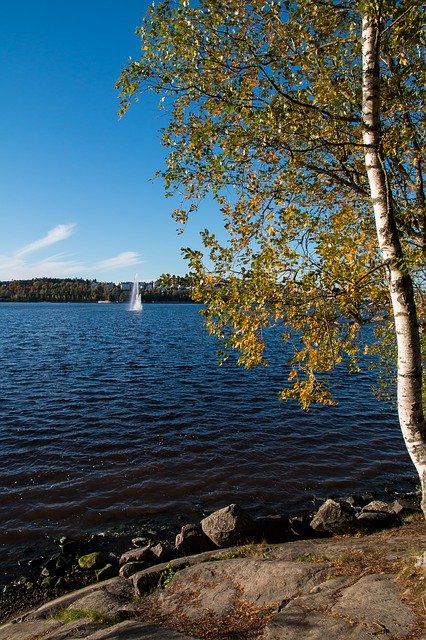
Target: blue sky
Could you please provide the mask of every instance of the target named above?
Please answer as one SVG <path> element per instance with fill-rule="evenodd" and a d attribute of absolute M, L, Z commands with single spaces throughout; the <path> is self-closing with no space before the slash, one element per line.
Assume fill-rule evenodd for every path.
<path fill-rule="evenodd" d="M 22 0 L 18 2 L 3 2 L 0 7 L 1 131 L 0 168 L 0 280 L 40 277 L 79 277 L 110 281 L 132 280 L 136 272 L 141 280 L 155 279 L 163 272 L 184 274 L 188 269 L 180 254 L 180 246 L 198 246 L 198 229 L 193 222 L 181 237 L 170 214 L 175 203 L 164 198 L 162 180 L 149 180 L 162 165 L 165 151 L 161 146 L 159 130 L 165 123 L 166 113 L 158 108 L 159 96 L 151 96 L 134 105 L 122 120 L 117 117 L 118 99 L 113 85 L 129 56 L 139 57 L 140 40 L 133 33 L 150 3 L 143 0 L 36 0 Z M 208 220 L 197 220 L 198 227 L 208 226 Z"/>

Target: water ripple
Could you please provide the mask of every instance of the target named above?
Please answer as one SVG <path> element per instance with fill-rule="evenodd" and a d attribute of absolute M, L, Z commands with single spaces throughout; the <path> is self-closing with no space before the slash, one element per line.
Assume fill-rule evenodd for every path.
<path fill-rule="evenodd" d="M 1 367 L 0 430 L 0 540 L 5 543 L 48 535 L 59 528 L 65 533 L 92 531 L 114 521 L 154 514 L 191 513 L 215 508 L 233 500 L 259 511 L 287 510 L 312 503 L 314 496 L 371 490 L 372 486 L 414 476 L 393 409 L 378 405 L 370 393 L 371 377 L 369 372 L 350 378 L 340 370 L 335 376 L 339 407 L 333 408 L 317 407 L 306 413 L 294 405 L 277 401 L 280 384 L 289 374 L 277 348 L 274 362 L 268 367 L 246 372 L 231 361 L 217 368 L 216 343 L 205 333 L 195 305 L 146 305 L 142 314 L 130 314 L 123 305 L 16 304 L 0 304 Z"/>

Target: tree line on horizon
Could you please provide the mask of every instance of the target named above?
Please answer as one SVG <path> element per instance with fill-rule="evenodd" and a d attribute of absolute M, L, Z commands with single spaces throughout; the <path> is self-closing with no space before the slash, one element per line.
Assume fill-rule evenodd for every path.
<path fill-rule="evenodd" d="M 122 287 L 122 285 L 109 282 L 99 282 L 95 280 L 76 278 L 34 278 L 25 280 L 0 281 L 0 302 L 97 302 L 101 301 L 116 302 L 127 302 L 129 298 L 129 289 Z M 164 274 L 147 289 L 141 288 L 142 300 L 147 301 L 190 301 L 189 281 L 187 277 Z"/>

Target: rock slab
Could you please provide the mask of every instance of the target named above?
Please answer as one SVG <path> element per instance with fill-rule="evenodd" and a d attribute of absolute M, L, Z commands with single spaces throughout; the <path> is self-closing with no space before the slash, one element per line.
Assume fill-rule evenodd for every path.
<path fill-rule="evenodd" d="M 421 524 L 406 535 L 402 526 L 397 532 L 360 537 L 290 542 L 273 546 L 256 545 L 211 552 L 174 560 L 144 570 L 128 579 L 117 577 L 100 584 L 95 584 L 46 604 L 13 623 L 0 626 L 0 640 L 186 640 L 203 637 L 216 637 L 212 632 L 221 631 L 216 635 L 222 639 L 269 640 L 396 640 L 409 637 L 421 640 L 420 613 L 406 604 L 413 601 L 409 591 L 403 591 L 392 573 L 397 566 L 410 560 L 410 581 L 415 574 L 421 582 L 424 578 L 422 549 L 426 548 L 426 526 Z M 168 578 L 164 588 L 158 588 L 145 597 L 135 599 L 134 595 L 149 582 L 155 589 L 159 578 L 166 571 Z M 58 612 L 78 613 L 78 619 L 68 622 Z M 417 557 L 408 557 L 410 548 L 419 550 Z M 409 582 L 402 588 L 409 589 Z M 206 636 L 206 625 L 210 634 Z"/>
<path fill-rule="evenodd" d="M 413 628 L 416 618 L 412 610 L 401 602 L 398 590 L 393 580 L 388 576 L 372 574 L 358 579 L 337 579 L 324 584 L 307 596 L 296 598 L 271 619 L 264 631 L 264 640 L 301 640 L 301 629 L 308 640 L 321 640 L 325 637 L 329 640 L 373 640 L 378 637 L 384 640 L 389 640 L 400 637 L 404 637 L 409 629 Z"/>

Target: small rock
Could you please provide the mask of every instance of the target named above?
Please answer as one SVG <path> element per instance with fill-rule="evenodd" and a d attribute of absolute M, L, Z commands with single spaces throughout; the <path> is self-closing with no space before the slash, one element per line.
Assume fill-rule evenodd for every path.
<path fill-rule="evenodd" d="M 101 552 L 94 552 L 85 555 L 78 558 L 78 565 L 83 569 L 93 569 L 95 570 L 100 569 L 106 565 L 107 559 L 105 555 Z"/>
<path fill-rule="evenodd" d="M 139 571 L 141 571 L 151 566 L 148 562 L 140 561 L 136 562 L 129 562 L 123 565 L 119 570 L 119 576 L 127 578 Z"/>
<path fill-rule="evenodd" d="M 41 567 L 44 561 L 45 560 L 41 557 L 36 557 L 28 560 L 28 566 L 35 567 Z"/>
<path fill-rule="evenodd" d="M 98 582 L 99 581 L 106 580 L 110 578 L 117 577 L 118 573 L 117 567 L 115 567 L 111 564 L 109 563 L 102 567 L 102 568 L 95 571 L 95 574 Z"/>
<path fill-rule="evenodd" d="M 147 545 L 148 539 L 145 537 L 135 537 L 137 538 L 133 538 L 131 541 L 134 546 L 138 548 L 145 546 Z"/>
<path fill-rule="evenodd" d="M 162 543 L 158 543 L 158 544 L 150 548 L 150 553 L 154 556 L 156 560 L 163 562 L 168 560 L 171 556 L 171 550 L 166 544 Z"/>
<path fill-rule="evenodd" d="M 72 538 L 66 536 L 62 536 L 59 540 L 59 544 L 63 552 L 68 554 L 78 552 L 81 546 L 81 542 Z"/>
<path fill-rule="evenodd" d="M 53 575 L 56 573 L 57 567 L 57 563 L 60 557 L 59 553 L 53 555 L 42 565 L 43 569 L 42 574 L 45 575 Z"/>
<path fill-rule="evenodd" d="M 55 584 L 56 589 L 57 588 L 64 589 L 67 587 L 67 582 L 65 578 L 63 577 L 59 577 Z"/>
<path fill-rule="evenodd" d="M 92 544 L 95 543 L 102 543 L 105 539 L 105 533 L 103 532 L 99 533 L 92 534 L 88 539 L 88 542 Z"/>
<path fill-rule="evenodd" d="M 353 507 L 363 507 L 366 503 L 365 499 L 361 496 L 351 495 L 349 496 L 344 498 L 343 500 Z"/>
<path fill-rule="evenodd" d="M 57 559 L 56 564 L 56 574 L 59 575 L 63 575 L 68 567 L 70 566 L 70 564 L 69 560 L 62 556 L 61 556 Z"/>
<path fill-rule="evenodd" d="M 416 513 L 421 513 L 421 510 L 417 504 L 413 501 L 407 500 L 402 498 L 398 498 L 391 505 L 392 509 L 398 516 L 402 517 Z"/>
<path fill-rule="evenodd" d="M 132 549 L 122 554 L 119 560 L 119 565 L 121 566 L 129 562 L 136 562 L 146 560 L 150 555 L 150 550 L 151 548 L 149 544 L 144 547 L 140 548 Z"/>

